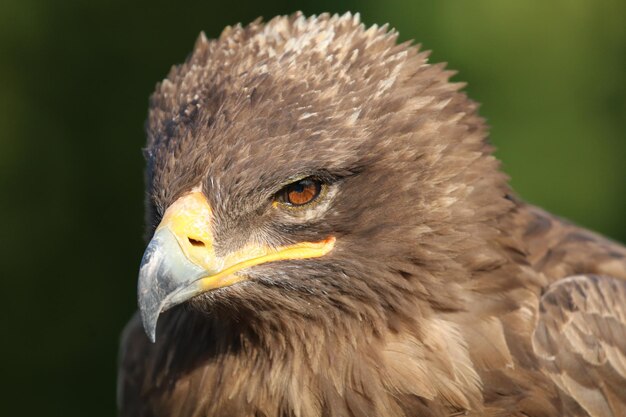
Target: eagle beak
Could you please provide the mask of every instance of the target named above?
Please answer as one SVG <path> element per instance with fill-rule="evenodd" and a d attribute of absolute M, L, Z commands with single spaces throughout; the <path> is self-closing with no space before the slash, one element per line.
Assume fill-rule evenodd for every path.
<path fill-rule="evenodd" d="M 246 276 L 237 272 L 252 266 L 275 261 L 322 257 L 333 249 L 335 240 L 332 236 L 320 242 L 304 242 L 281 247 L 272 247 L 256 245 L 248 245 L 235 252 L 219 257 L 215 254 L 213 243 L 211 209 L 204 195 L 200 192 L 194 191 L 178 199 L 166 211 L 144 253 L 140 267 L 138 283 L 138 303 L 145 331 L 152 342 L 155 341 L 157 320 L 161 313 L 202 293 L 246 280 Z"/>

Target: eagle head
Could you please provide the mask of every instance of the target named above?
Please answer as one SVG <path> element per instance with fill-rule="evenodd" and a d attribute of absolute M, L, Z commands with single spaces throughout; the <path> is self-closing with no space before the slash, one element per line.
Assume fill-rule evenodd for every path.
<path fill-rule="evenodd" d="M 428 53 L 406 43 L 396 44 L 397 34 L 386 27 L 363 27 L 357 15 L 306 17 L 298 14 L 226 29 L 217 40 L 208 40 L 202 33 L 186 62 L 173 68 L 151 98 L 147 129 L 147 216 L 151 238 L 142 261 L 139 277 L 139 303 L 145 330 L 154 341 L 159 314 L 179 304 L 241 323 L 322 323 L 326 329 L 337 329 L 359 321 L 372 332 L 414 321 L 434 310 L 452 311 L 467 308 L 462 286 L 470 274 L 466 265 L 479 262 L 476 250 L 497 233 L 494 219 L 510 206 L 505 178 L 492 155 L 483 120 L 475 114 L 477 106 L 459 91 L 462 85 L 449 82 L 451 72 L 427 62 Z"/>

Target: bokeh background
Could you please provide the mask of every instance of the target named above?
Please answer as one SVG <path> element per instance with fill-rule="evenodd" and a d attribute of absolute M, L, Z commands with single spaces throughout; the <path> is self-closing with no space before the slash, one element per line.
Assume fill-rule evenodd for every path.
<path fill-rule="evenodd" d="M 0 5 L 0 263 L 2 317 L 0 379 L 3 399 L 0 414 L 7 416 L 115 416 L 116 355 L 119 332 L 135 308 L 136 273 L 144 245 L 142 241 L 143 162 L 141 152 L 148 97 L 157 81 L 163 78 L 172 64 L 183 62 L 200 30 L 215 38 L 225 25 L 302 10 L 306 13 L 359 11 L 365 24 L 390 22 L 401 33 L 401 40 L 415 39 L 433 52 L 432 61 L 448 61 L 451 68 L 461 71 L 454 79 L 468 81 L 467 93 L 482 104 L 481 112 L 492 126 L 492 139 L 516 190 L 523 198 L 621 241 L 626 241 L 626 3 L 622 0 L 555 0 L 551 1 L 445 0 L 286 1 L 272 0 L 212 3 L 208 1 L 40 0 L 1 0 Z"/>

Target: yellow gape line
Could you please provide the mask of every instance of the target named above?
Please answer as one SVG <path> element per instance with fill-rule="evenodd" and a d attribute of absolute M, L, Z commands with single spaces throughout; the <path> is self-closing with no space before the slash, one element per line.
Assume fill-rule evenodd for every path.
<path fill-rule="evenodd" d="M 330 237 L 325 240 L 320 242 L 303 242 L 292 245 L 281 247 L 275 249 L 251 246 L 243 249 L 226 257 L 225 268 L 216 274 L 201 279 L 201 284 L 204 290 L 208 290 L 218 288 L 225 285 L 231 285 L 246 278 L 238 276 L 232 274 L 242 269 L 261 264 L 282 260 L 288 260 L 312 258 L 323 256 L 328 253 L 333 249 L 335 241 L 335 237 Z"/>

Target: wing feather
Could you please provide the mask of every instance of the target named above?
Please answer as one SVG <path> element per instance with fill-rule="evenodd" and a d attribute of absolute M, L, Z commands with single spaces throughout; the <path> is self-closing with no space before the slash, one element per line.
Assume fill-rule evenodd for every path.
<path fill-rule="evenodd" d="M 626 281 L 605 276 L 591 275 L 579 275 L 560 280 L 551 285 L 542 297 L 540 303 L 540 312 L 537 325 L 533 335 L 533 348 L 545 371 L 565 395 L 578 404 L 570 411 L 577 414 L 581 408 L 591 417 L 626 417 Z"/>

